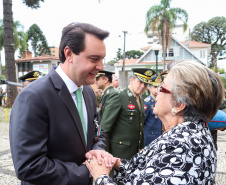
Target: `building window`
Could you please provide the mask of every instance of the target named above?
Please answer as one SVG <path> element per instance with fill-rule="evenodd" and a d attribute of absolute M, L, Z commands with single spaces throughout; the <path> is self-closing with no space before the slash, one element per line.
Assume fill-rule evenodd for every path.
<path fill-rule="evenodd" d="M 148 42 L 148 44 L 153 44 L 153 42 Z"/>
<path fill-rule="evenodd" d="M 200 58 L 202 58 L 202 50 L 200 50 Z"/>
<path fill-rule="evenodd" d="M 55 51 L 52 51 L 52 53 L 55 53 Z"/>
<path fill-rule="evenodd" d="M 152 35 L 148 35 L 148 38 L 153 38 L 153 36 Z"/>
<path fill-rule="evenodd" d="M 30 63 L 28 63 L 28 67 L 29 71 L 32 71 L 33 69 L 33 65 L 30 61 Z"/>
<path fill-rule="evenodd" d="M 21 72 L 23 71 L 23 63 L 18 63 L 18 71 Z"/>
<path fill-rule="evenodd" d="M 205 50 L 203 50 L 203 58 L 205 58 Z"/>
<path fill-rule="evenodd" d="M 28 71 L 28 63 L 24 63 L 23 67 L 23 71 Z"/>
<path fill-rule="evenodd" d="M 172 47 L 169 51 L 169 57 L 173 57 L 174 55 L 173 49 Z"/>

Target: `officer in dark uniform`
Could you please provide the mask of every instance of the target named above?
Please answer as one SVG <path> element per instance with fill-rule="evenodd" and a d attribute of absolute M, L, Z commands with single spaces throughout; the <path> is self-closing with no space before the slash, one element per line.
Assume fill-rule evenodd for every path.
<path fill-rule="evenodd" d="M 116 157 L 127 159 L 131 159 L 131 157 L 141 150 L 144 146 L 143 124 L 144 122 L 144 100 L 140 95 L 144 92 L 147 87 L 147 84 L 151 82 L 151 76 L 155 74 L 154 70 L 148 69 L 139 69 L 135 68 L 137 69 L 133 69 L 133 75 L 130 79 L 130 85 L 124 89 L 117 94 L 112 93 L 109 98 L 109 106 L 112 109 L 108 112 L 104 112 L 105 117 L 101 121 L 101 126 L 105 133 L 107 137 L 107 151 Z"/>
<path fill-rule="evenodd" d="M 99 118 L 101 122 L 102 115 L 103 115 L 105 110 L 108 111 L 112 110 L 110 109 L 112 108 L 108 106 L 109 101 L 108 100 L 110 94 L 117 91 L 115 89 L 112 85 L 112 75 L 115 73 L 110 71 L 104 70 L 102 71 L 100 71 L 96 76 L 96 80 L 97 88 L 102 90 L 102 95 L 100 100 L 99 109 Z"/>
<path fill-rule="evenodd" d="M 159 118 L 158 116 L 153 113 L 153 110 L 155 107 L 157 92 L 157 87 L 163 82 L 164 78 L 161 76 L 156 76 L 151 78 L 152 81 L 150 85 L 149 89 L 151 93 L 150 96 L 145 99 L 144 102 L 145 115 L 144 122 L 144 136 L 145 146 L 149 145 L 150 143 L 162 134 L 162 128 L 163 130 L 162 122 Z"/>
<path fill-rule="evenodd" d="M 43 76 L 43 74 L 41 72 L 37 71 L 33 71 L 29 72 L 26 74 L 20 77 L 19 80 L 22 80 L 20 81 L 24 82 L 24 87 L 28 85 L 30 83 L 39 78 Z"/>

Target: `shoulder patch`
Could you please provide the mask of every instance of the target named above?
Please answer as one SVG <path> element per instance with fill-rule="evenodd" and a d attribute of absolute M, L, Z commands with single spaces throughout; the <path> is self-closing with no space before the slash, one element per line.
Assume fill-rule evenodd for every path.
<path fill-rule="evenodd" d="M 148 102 L 150 101 L 150 97 L 146 97 L 148 98 L 144 98 L 146 99 L 143 101 Z"/>

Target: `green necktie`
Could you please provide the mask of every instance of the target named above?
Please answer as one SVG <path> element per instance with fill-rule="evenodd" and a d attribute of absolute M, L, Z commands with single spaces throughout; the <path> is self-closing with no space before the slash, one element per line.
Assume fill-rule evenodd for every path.
<path fill-rule="evenodd" d="M 82 93 L 82 89 L 80 88 L 79 87 L 76 91 L 77 104 L 77 108 L 79 113 L 82 124 L 83 129 L 86 143 L 87 145 L 87 139 L 86 126 L 84 117 L 83 112 Z"/>

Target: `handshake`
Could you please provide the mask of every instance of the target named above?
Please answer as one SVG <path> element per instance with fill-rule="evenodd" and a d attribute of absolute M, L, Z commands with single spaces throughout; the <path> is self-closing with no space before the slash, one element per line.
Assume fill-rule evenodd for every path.
<path fill-rule="evenodd" d="M 118 170 L 120 164 L 120 160 L 119 159 L 112 156 L 112 155 L 105 151 L 101 150 L 92 150 L 88 152 L 87 152 L 85 156 L 87 159 L 84 164 L 85 164 L 88 169 L 89 169 L 90 173 L 96 182 L 96 179 L 102 175 L 109 175 L 113 167 L 117 170 Z"/>

